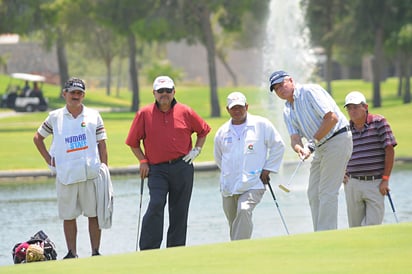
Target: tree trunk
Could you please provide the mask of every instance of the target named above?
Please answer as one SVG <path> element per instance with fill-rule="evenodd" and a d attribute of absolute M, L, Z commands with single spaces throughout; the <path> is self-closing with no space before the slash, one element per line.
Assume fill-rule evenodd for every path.
<path fill-rule="evenodd" d="M 330 46 L 326 51 L 326 57 L 327 57 L 326 61 L 325 78 L 327 85 L 327 91 L 331 96 L 332 94 L 332 87 L 331 85 L 333 72 L 332 57 L 332 49 Z"/>
<path fill-rule="evenodd" d="M 410 83 L 411 71 L 411 62 L 406 61 L 405 78 L 405 85 L 404 98 L 403 102 L 406 104 L 411 102 L 411 89 Z"/>
<path fill-rule="evenodd" d="M 111 84 L 112 74 L 111 65 L 111 61 L 108 61 L 106 64 L 107 71 L 106 82 L 106 95 L 109 96 L 111 95 Z"/>
<path fill-rule="evenodd" d="M 400 97 L 402 96 L 403 84 L 403 61 L 399 53 L 396 59 L 396 63 L 395 65 L 397 73 L 396 73 L 398 77 L 398 83 L 397 92 L 397 96 Z"/>
<path fill-rule="evenodd" d="M 129 71 L 132 90 L 132 102 L 131 111 L 134 112 L 138 111 L 139 107 L 139 91 L 138 76 L 138 72 L 136 62 L 136 43 L 135 36 L 131 30 L 128 36 L 129 52 Z"/>
<path fill-rule="evenodd" d="M 231 76 L 232 80 L 234 86 L 237 87 L 238 85 L 237 77 L 235 73 L 231 68 L 226 59 L 223 53 L 219 52 L 219 50 L 216 51 L 217 55 L 217 56 L 222 63 L 225 68 L 229 74 Z"/>
<path fill-rule="evenodd" d="M 122 60 L 121 62 L 122 58 L 120 57 L 119 56 L 119 60 L 117 76 L 116 92 L 116 96 L 117 98 L 120 97 L 120 89 L 121 83 L 122 67 Z"/>
<path fill-rule="evenodd" d="M 375 37 L 374 54 L 372 66 L 373 74 L 373 106 L 376 107 L 381 107 L 380 85 L 381 75 L 381 70 L 383 59 L 383 55 L 382 51 L 383 45 L 383 29 L 381 28 L 376 29 Z"/>
<path fill-rule="evenodd" d="M 65 83 L 69 78 L 69 74 L 68 67 L 67 58 L 65 48 L 65 42 L 60 28 L 57 28 L 57 34 L 56 49 L 58 65 L 59 69 L 60 81 L 61 88 L 63 88 Z M 59 91 L 59 98 L 61 95 L 61 91 Z"/>
<path fill-rule="evenodd" d="M 217 93 L 217 81 L 216 68 L 215 55 L 216 57 L 215 50 L 215 44 L 210 19 L 210 15 L 209 10 L 204 6 L 199 7 L 200 14 L 200 18 L 203 34 L 203 42 L 207 50 L 207 55 L 209 78 L 210 90 L 211 96 L 210 100 L 211 106 L 211 117 L 220 117 L 220 108 L 219 101 Z"/>

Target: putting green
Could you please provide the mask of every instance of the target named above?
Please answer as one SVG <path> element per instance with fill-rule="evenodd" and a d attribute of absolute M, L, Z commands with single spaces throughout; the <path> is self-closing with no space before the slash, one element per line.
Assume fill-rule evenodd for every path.
<path fill-rule="evenodd" d="M 134 273 L 170 273 L 189 274 L 214 273 L 315 273 L 410 273 L 412 268 L 412 223 L 397 224 L 376 226 L 295 235 L 253 240 L 248 240 L 209 245 L 154 250 L 107 256 L 93 257 L 81 259 L 62 260 L 0 267 L 0 273 L 9 273 L 75 274 Z"/>

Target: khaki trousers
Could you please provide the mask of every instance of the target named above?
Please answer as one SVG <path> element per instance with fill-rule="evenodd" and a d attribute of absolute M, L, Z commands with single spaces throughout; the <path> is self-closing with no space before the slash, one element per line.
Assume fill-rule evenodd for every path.
<path fill-rule="evenodd" d="M 222 197 L 223 207 L 224 212 L 228 221 L 230 229 L 230 239 L 233 240 L 250 239 L 253 231 L 252 212 L 256 206 L 261 200 L 264 194 L 265 190 L 263 189 L 254 189 L 246 191 L 242 194 L 237 194 L 232 196 L 226 197 Z"/>
<path fill-rule="evenodd" d="M 377 225 L 382 224 L 385 211 L 384 196 L 380 193 L 379 188 L 382 179 L 367 181 L 363 181 L 352 178 L 345 184 L 345 194 L 347 206 L 347 210 L 349 227 L 365 226 L 370 225 Z"/>
<path fill-rule="evenodd" d="M 346 132 L 335 136 L 321 146 L 317 148 L 311 164 L 308 190 L 307 192 L 312 215 L 314 231 L 328 230 L 337 229 L 338 201 L 339 190 L 343 181 L 344 176 L 347 164 L 351 156 L 353 148 L 352 137 L 351 132 Z"/>

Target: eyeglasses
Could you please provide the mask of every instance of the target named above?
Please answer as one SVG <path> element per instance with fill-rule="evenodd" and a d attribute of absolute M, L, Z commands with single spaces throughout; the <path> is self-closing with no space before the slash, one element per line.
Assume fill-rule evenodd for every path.
<path fill-rule="evenodd" d="M 160 94 L 163 94 L 165 92 L 169 94 L 171 94 L 173 91 L 173 89 L 165 88 L 160 88 L 162 89 L 158 89 L 156 92 Z"/>

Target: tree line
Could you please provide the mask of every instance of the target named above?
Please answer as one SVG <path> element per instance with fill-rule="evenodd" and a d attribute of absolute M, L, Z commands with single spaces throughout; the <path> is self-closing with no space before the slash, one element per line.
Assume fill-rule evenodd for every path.
<path fill-rule="evenodd" d="M 217 93 L 217 81 L 215 57 L 224 58 L 224 49 L 216 49 L 216 39 L 242 30 L 242 19 L 246 13 L 257 22 L 263 18 L 267 8 L 268 0 L 253 1 L 249 0 L 217 0 L 203 1 L 181 0 L 155 0 L 147 1 L 125 0 L 120 1 L 102 0 L 0 0 L 0 33 L 12 32 L 24 35 L 33 32 L 41 32 L 47 44 L 56 46 L 61 84 L 69 77 L 66 49 L 67 43 L 82 42 L 90 45 L 91 50 L 102 58 L 107 68 L 107 85 L 110 86 L 111 72 L 111 63 L 116 55 L 123 53 L 126 49 L 129 62 L 129 76 L 133 96 L 131 110 L 136 111 L 139 106 L 139 68 L 137 62 L 145 46 L 170 41 L 186 40 L 190 43 L 200 43 L 206 48 L 209 77 L 211 112 L 211 117 L 220 117 L 220 110 Z M 216 28 L 220 28 L 217 36 Z"/>
<path fill-rule="evenodd" d="M 199 43 L 206 48 L 210 93 L 211 117 L 220 117 L 220 110 L 217 89 L 216 57 L 222 62 L 236 82 L 236 75 L 232 73 L 226 59 L 227 51 L 232 48 L 261 47 L 263 40 L 262 36 L 268 14 L 270 0 L 125 0 L 118 1 L 105 0 L 0 0 L 0 33 L 16 33 L 24 36 L 35 33 L 41 37 L 48 48 L 54 46 L 56 50 L 61 84 L 69 78 L 69 61 L 67 57 L 67 45 L 75 43 L 86 45 L 84 54 L 100 58 L 106 67 L 106 90 L 110 95 L 113 59 L 120 56 L 127 57 L 132 98 L 131 112 L 139 109 L 139 77 L 146 52 L 165 42 L 184 40 L 189 43 Z M 382 68 L 386 62 L 391 62 L 399 68 L 399 96 L 403 96 L 405 104 L 410 102 L 410 86 L 412 39 L 412 0 L 300 0 L 306 11 L 306 21 L 311 32 L 312 45 L 323 47 L 326 55 L 326 79 L 328 91 L 332 92 L 331 84 L 332 59 L 342 63 L 359 61 L 362 55 L 368 53 L 373 54 L 373 103 L 375 107 L 381 106 L 380 87 Z"/>
<path fill-rule="evenodd" d="M 326 76 L 327 90 L 331 92 L 332 70 L 332 60 L 336 60 L 341 64 L 359 63 L 363 55 L 372 54 L 372 69 L 373 107 L 381 107 L 381 94 L 380 85 L 384 68 L 389 65 L 396 67 L 399 81 L 398 86 L 398 96 L 402 96 L 404 103 L 411 103 L 410 81 L 412 61 L 412 1 L 406 0 L 302 0 L 302 4 L 306 7 L 306 20 L 311 32 L 312 41 L 315 45 L 320 46 L 325 50 L 326 60 Z"/>

